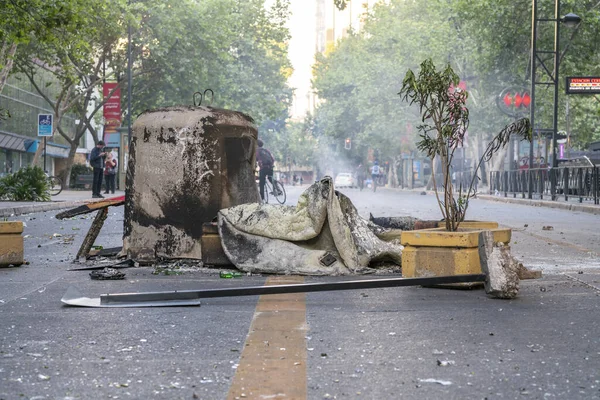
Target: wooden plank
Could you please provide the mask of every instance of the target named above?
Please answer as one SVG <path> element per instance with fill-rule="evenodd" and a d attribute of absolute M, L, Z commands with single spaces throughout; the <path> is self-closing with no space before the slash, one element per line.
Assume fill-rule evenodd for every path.
<path fill-rule="evenodd" d="M 74 208 L 62 212 L 57 214 L 56 217 L 58 219 L 70 218 L 75 216 L 93 212 L 94 211 L 112 206 L 119 206 L 125 204 L 125 196 L 117 196 L 119 197 L 110 198 L 98 201 L 90 202 Z"/>
<path fill-rule="evenodd" d="M 78 260 L 82 257 L 86 257 L 94 243 L 108 215 L 108 208 L 106 207 L 98 211 L 98 212 L 76 256 L 76 260 Z"/>

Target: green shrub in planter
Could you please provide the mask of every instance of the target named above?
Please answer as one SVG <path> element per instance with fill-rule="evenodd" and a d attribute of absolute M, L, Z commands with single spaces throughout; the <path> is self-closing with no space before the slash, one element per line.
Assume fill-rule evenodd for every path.
<path fill-rule="evenodd" d="M 31 166 L 22 169 L 12 174 L 7 175 L 4 177 L 0 178 L 0 199 L 12 201 L 50 201 L 49 187 L 46 175 L 40 167 L 32 167 Z"/>

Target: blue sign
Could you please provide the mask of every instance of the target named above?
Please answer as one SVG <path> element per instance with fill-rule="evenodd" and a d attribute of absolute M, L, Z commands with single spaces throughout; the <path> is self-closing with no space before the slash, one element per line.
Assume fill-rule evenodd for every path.
<path fill-rule="evenodd" d="M 53 114 L 38 114 L 38 136 L 45 137 L 53 137 Z"/>

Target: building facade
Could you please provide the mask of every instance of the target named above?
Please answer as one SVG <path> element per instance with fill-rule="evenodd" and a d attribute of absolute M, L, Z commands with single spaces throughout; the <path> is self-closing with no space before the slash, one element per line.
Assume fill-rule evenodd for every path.
<path fill-rule="evenodd" d="M 10 76 L 0 96 L 0 102 L 1 108 L 6 110 L 10 113 L 9 117 L 0 121 L 0 176 L 18 171 L 20 169 L 31 165 L 33 158 L 38 146 L 44 146 L 44 138 L 38 136 L 38 114 L 53 114 L 53 110 L 44 98 L 39 95 L 26 77 L 16 74 Z M 53 176 L 65 163 L 69 153 L 69 146 L 65 139 L 58 135 L 46 139 L 46 152 L 41 154 L 45 159 L 44 169 Z M 69 133 L 75 129 L 76 119 L 72 116 L 66 115 L 61 122 L 61 128 Z M 47 89 L 46 95 L 50 98 L 55 98 L 56 94 L 53 85 L 45 85 L 51 78 L 41 72 L 42 81 L 39 86 Z"/>

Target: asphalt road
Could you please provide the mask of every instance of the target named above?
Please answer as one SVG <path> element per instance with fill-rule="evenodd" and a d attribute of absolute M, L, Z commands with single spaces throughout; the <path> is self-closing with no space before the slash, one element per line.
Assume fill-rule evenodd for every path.
<path fill-rule="evenodd" d="M 513 228 L 512 252 L 528 267 L 545 271 L 542 280 L 521 281 L 520 297 L 507 302 L 488 298 L 482 290 L 452 290 L 415 287 L 283 295 L 203 299 L 201 307 L 92 309 L 62 306 L 60 299 L 71 285 L 90 298 L 105 293 L 191 289 L 263 285 L 267 276 L 247 276 L 234 280 L 219 279 L 218 271 L 202 268 L 159 270 L 149 267 L 126 269 L 126 281 L 91 281 L 86 271 L 66 271 L 82 265 L 72 263 L 93 216 L 61 221 L 54 219 L 55 211 L 10 218 L 25 221 L 25 252 L 29 265 L 0 270 L 0 399 L 89 399 L 112 398 L 149 399 L 301 399 L 343 398 L 359 399 L 600 399 L 600 261 L 600 216 L 560 210 L 473 200 L 468 214 L 471 219 L 495 220 Z M 364 217 L 410 215 L 426 219 L 440 218 L 434 198 L 413 192 L 345 190 Z M 121 245 L 123 209 L 112 210 L 96 243 L 108 247 Z M 297 187 L 288 187 L 288 205 L 296 200 L 301 190 Z M 306 282 L 334 281 L 341 278 L 288 278 Z"/>

